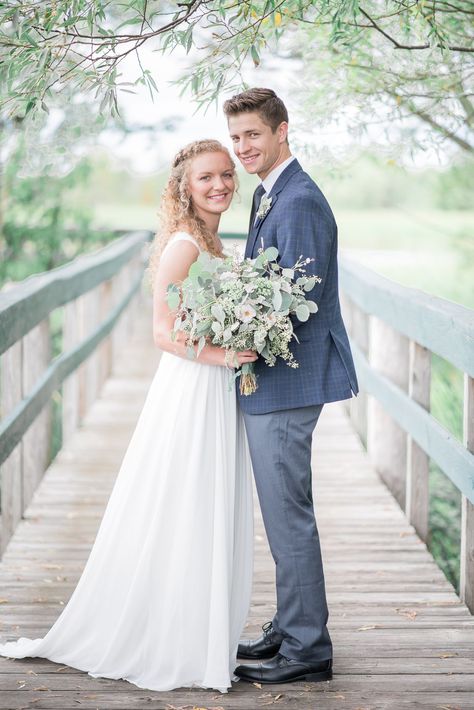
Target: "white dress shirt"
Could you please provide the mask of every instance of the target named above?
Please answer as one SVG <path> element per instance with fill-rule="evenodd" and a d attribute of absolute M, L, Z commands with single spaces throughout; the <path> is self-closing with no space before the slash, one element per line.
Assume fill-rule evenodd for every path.
<path fill-rule="evenodd" d="M 285 169 L 296 157 L 292 155 L 272 170 L 260 184 L 262 185 L 265 191 L 264 195 L 261 197 L 268 195 L 271 190 L 275 184 L 277 180 L 281 174 Z M 254 224 L 257 219 L 257 215 L 255 215 Z M 258 205 L 256 211 L 258 213 Z"/>
<path fill-rule="evenodd" d="M 285 169 L 296 157 L 292 155 L 272 170 L 261 183 L 265 190 L 265 194 L 268 195 L 274 185 L 281 174 Z"/>

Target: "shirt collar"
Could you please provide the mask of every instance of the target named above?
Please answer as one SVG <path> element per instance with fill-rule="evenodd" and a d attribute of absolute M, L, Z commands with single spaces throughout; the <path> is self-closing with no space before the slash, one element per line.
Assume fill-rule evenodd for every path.
<path fill-rule="evenodd" d="M 261 183 L 264 189 L 266 194 L 268 195 L 279 177 L 285 169 L 296 157 L 292 155 L 280 164 L 269 173 L 265 179 Z"/>

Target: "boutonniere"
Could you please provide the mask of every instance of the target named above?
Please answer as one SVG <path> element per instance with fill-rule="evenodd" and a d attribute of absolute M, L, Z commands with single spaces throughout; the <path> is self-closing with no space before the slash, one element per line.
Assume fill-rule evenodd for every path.
<path fill-rule="evenodd" d="M 259 219 L 261 219 L 267 214 L 271 207 L 272 202 L 272 198 L 265 195 L 263 195 L 260 202 L 256 216 Z"/>

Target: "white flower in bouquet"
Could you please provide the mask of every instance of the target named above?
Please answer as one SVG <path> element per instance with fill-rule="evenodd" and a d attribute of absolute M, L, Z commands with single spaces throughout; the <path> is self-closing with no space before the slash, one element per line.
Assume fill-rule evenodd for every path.
<path fill-rule="evenodd" d="M 317 312 L 317 304 L 305 296 L 322 279 L 313 275 L 307 275 L 305 267 L 312 261 L 301 257 L 292 268 L 281 268 L 277 261 L 279 255 L 276 247 L 270 247 L 265 250 L 260 249 L 257 259 L 242 259 L 236 253 L 223 259 L 202 253 L 192 265 L 187 278 L 180 284 L 170 284 L 168 288 L 168 305 L 177 312 L 172 337 L 179 331 L 185 332 L 189 357 L 198 357 L 205 343 L 209 342 L 234 351 L 250 349 L 257 351 L 268 366 L 274 366 L 277 357 L 282 358 L 290 367 L 297 368 L 298 364 L 289 347 L 292 339 L 297 339 L 293 329 L 292 316 L 304 323 L 311 314 Z M 244 364 L 235 376 L 240 378 L 240 392 L 246 395 L 253 393 L 258 386 L 252 364 Z"/>
<path fill-rule="evenodd" d="M 234 311 L 238 319 L 245 323 L 249 323 L 257 314 L 255 309 L 251 305 L 247 303 L 236 307 Z"/>

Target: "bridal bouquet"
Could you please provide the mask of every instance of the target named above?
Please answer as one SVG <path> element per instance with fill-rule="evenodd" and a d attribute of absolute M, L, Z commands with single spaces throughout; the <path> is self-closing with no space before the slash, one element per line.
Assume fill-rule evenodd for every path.
<path fill-rule="evenodd" d="M 207 341 L 231 351 L 251 349 L 257 351 L 269 366 L 274 366 L 277 357 L 281 357 L 290 367 L 297 368 L 298 364 L 288 347 L 293 337 L 297 340 L 290 315 L 302 322 L 307 321 L 310 315 L 318 310 L 316 303 L 304 297 L 321 280 L 318 276 L 306 274 L 306 267 L 312 260 L 301 256 L 293 268 L 283 268 L 276 262 L 279 254 L 275 247 L 270 247 L 265 250 L 260 249 L 257 259 L 242 259 L 236 251 L 223 259 L 215 257 L 204 251 L 190 267 L 188 277 L 179 284 L 169 284 L 167 291 L 167 301 L 170 309 L 178 311 L 171 336 L 174 340 L 178 332 L 185 332 L 189 357 L 197 357 Z M 256 391 L 257 385 L 252 363 L 242 365 L 235 376 L 240 378 L 240 392 L 246 396 Z"/>

